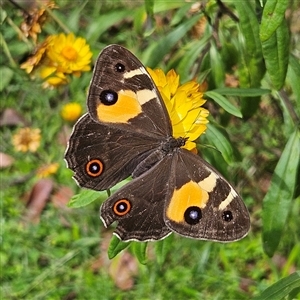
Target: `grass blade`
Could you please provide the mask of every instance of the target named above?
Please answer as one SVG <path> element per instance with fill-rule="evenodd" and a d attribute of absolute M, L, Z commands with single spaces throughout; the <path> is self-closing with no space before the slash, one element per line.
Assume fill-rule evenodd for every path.
<path fill-rule="evenodd" d="M 300 271 L 297 271 L 286 277 L 281 279 L 271 286 L 266 289 L 262 294 L 257 297 L 254 298 L 254 300 L 279 300 L 283 299 L 288 295 L 294 290 L 296 289 L 300 289 Z"/>

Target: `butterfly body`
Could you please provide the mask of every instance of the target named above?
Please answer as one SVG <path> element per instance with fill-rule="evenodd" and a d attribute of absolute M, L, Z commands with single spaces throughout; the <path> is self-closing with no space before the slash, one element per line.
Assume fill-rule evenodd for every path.
<path fill-rule="evenodd" d="M 133 54 L 121 46 L 111 44 L 102 51 L 97 61 L 90 86 L 87 104 L 89 112 L 80 119 L 74 127 L 65 156 L 69 168 L 75 172 L 74 178 L 80 186 L 97 190 L 104 190 L 110 188 L 123 179 L 132 176 L 132 180 L 106 200 L 101 206 L 100 215 L 105 227 L 117 221 L 115 233 L 123 241 L 133 240 L 144 241 L 161 239 L 174 232 L 184 236 L 200 239 L 226 242 L 240 239 L 246 235 L 250 226 L 249 214 L 241 198 L 231 185 L 213 168 L 198 156 L 183 148 L 188 137 L 174 138 L 170 119 L 165 106 L 157 88 L 145 68 Z"/>

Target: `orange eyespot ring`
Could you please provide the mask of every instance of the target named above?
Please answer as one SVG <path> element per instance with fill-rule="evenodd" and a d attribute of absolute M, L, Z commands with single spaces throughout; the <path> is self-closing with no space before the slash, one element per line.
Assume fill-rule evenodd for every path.
<path fill-rule="evenodd" d="M 89 176 L 93 177 L 97 177 L 101 175 L 103 171 L 104 167 L 103 163 L 98 159 L 94 159 L 90 161 L 86 164 L 86 171 Z"/>
<path fill-rule="evenodd" d="M 120 199 L 114 204 L 113 209 L 114 214 L 116 214 L 118 216 L 123 216 L 127 214 L 131 209 L 131 204 L 129 200 L 125 199 Z"/>

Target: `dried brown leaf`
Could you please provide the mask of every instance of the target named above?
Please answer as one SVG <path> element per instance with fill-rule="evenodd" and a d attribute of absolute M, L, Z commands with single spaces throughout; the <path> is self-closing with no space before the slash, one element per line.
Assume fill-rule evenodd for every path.
<path fill-rule="evenodd" d="M 29 200 L 25 214 L 25 219 L 27 222 L 38 223 L 40 218 L 40 216 L 50 197 L 53 187 L 53 181 L 49 179 L 41 179 L 34 185 L 31 191 L 29 198 Z"/>
<path fill-rule="evenodd" d="M 28 122 L 26 121 L 22 115 L 15 110 L 10 108 L 8 108 L 4 110 L 0 117 L 0 126 L 28 126 Z"/>
<path fill-rule="evenodd" d="M 111 261 L 111 264 L 109 268 L 109 273 L 111 277 L 115 283 L 118 288 L 122 290 L 129 290 L 133 288 L 134 284 L 134 276 L 136 276 L 138 272 L 138 263 L 136 258 L 126 251 L 123 251 Z"/>
<path fill-rule="evenodd" d="M 14 160 L 15 159 L 11 156 L 2 152 L 0 152 L 0 167 L 1 169 L 9 167 L 13 164 Z"/>
<path fill-rule="evenodd" d="M 73 195 L 74 194 L 72 189 L 66 186 L 63 186 L 58 189 L 58 190 L 51 198 L 52 204 L 53 202 L 54 207 L 61 209 L 67 209 L 65 210 L 71 209 L 67 207 L 67 205 Z"/>

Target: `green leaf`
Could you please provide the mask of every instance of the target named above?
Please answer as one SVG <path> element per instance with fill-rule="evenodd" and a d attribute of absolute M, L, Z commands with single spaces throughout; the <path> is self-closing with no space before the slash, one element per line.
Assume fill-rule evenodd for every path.
<path fill-rule="evenodd" d="M 201 15 L 196 15 L 188 20 L 184 23 L 180 25 L 164 37 L 159 40 L 154 46 L 150 48 L 152 50 L 148 53 L 148 57 L 143 60 L 144 61 L 146 66 L 148 66 L 152 68 L 156 67 L 166 54 L 170 54 L 169 53 L 172 48 L 180 39 L 186 35 L 186 34 L 199 19 Z"/>
<path fill-rule="evenodd" d="M 213 143 L 216 148 L 220 151 L 224 159 L 227 163 L 227 164 L 231 164 L 233 160 L 233 149 L 229 139 L 225 130 L 220 127 L 218 127 L 209 123 L 207 126 L 206 136 L 209 141 Z"/>
<path fill-rule="evenodd" d="M 239 64 L 238 66 L 240 87 L 244 88 L 255 87 L 260 87 L 262 78 L 264 77 L 265 72 L 265 68 L 259 36 L 259 25 L 256 14 L 253 9 L 250 1 L 232 1 L 232 3 L 236 8 L 239 16 L 240 40 L 238 51 L 239 51 Z M 259 105 L 260 98 L 256 97 L 252 97 L 251 99 L 241 99 L 241 110 L 244 117 L 251 117 L 256 111 Z"/>
<path fill-rule="evenodd" d="M 148 243 L 146 242 L 132 242 L 131 244 L 131 248 L 133 251 L 133 252 L 141 264 L 147 264 L 147 247 Z"/>
<path fill-rule="evenodd" d="M 281 235 L 284 229 L 289 211 L 291 207 L 295 189 L 300 155 L 299 157 L 300 141 L 300 133 L 297 129 L 290 137 L 274 171 L 269 189 L 263 201 L 262 222 L 263 220 L 263 244 L 264 250 L 267 255 L 272 256 L 276 250 L 280 241 Z"/>
<path fill-rule="evenodd" d="M 154 2 L 154 0 L 144 0 L 145 4 L 146 13 L 151 16 L 153 16 Z"/>
<path fill-rule="evenodd" d="M 293 91 L 294 96 L 295 94 L 296 105 L 297 107 L 295 108 L 299 115 L 300 111 L 300 86 L 298 82 L 299 82 L 300 74 L 300 64 L 298 59 L 297 59 L 292 55 L 290 55 L 289 60 L 289 64 L 287 76 L 287 80 Z"/>
<path fill-rule="evenodd" d="M 2 90 L 7 87 L 12 79 L 14 74 L 14 71 L 11 69 L 5 66 L 2 66 L 0 69 L 1 78 L 0 83 L 0 91 L 4 91 Z"/>
<path fill-rule="evenodd" d="M 173 26 L 172 27 L 178 24 L 183 21 L 186 16 L 186 15 L 190 9 L 192 5 L 192 3 L 187 3 L 185 4 L 177 10 L 175 12 L 173 16 L 172 17 L 171 21 L 170 26 Z"/>
<path fill-rule="evenodd" d="M 85 36 L 91 45 L 96 44 L 96 43 L 99 39 L 100 36 L 107 31 L 110 27 L 119 22 L 130 15 L 131 11 L 124 9 L 116 11 L 115 11 L 104 13 L 106 14 L 101 14 L 98 19 L 94 19 L 91 23 L 87 31 Z"/>
<path fill-rule="evenodd" d="M 123 250 L 128 247 L 131 243 L 132 242 L 124 242 L 122 241 L 114 235 L 113 235 L 111 239 L 110 244 L 108 250 L 108 255 L 109 259 L 111 259 L 113 258 Z"/>
<path fill-rule="evenodd" d="M 279 26 L 278 26 L 276 30 L 268 40 L 262 41 L 262 46 L 263 54 L 265 61 L 266 67 L 274 88 L 278 90 L 282 88 L 285 80 L 288 66 L 289 56 L 289 30 L 285 18 Z"/>
<path fill-rule="evenodd" d="M 193 76 L 194 72 L 191 72 L 192 67 L 194 67 L 196 61 L 199 57 L 200 52 L 202 51 L 204 47 L 207 43 L 209 37 L 205 37 L 198 41 L 194 41 L 189 44 L 187 50 L 183 52 L 182 58 L 176 68 L 177 73 L 180 74 L 181 78 L 184 78 L 184 80 L 192 80 L 194 75 Z"/>
<path fill-rule="evenodd" d="M 156 242 L 155 244 L 155 248 L 156 260 L 158 264 L 159 265 L 163 265 L 164 261 L 165 262 L 167 255 L 172 248 L 172 243 L 174 236 L 172 233 L 171 235 L 167 237 L 162 240 Z"/>
<path fill-rule="evenodd" d="M 260 30 L 260 40 L 263 42 L 269 39 L 274 33 L 280 25 L 285 17 L 285 12 L 288 7 L 289 1 L 290 0 L 268 0 L 265 5 L 261 21 Z"/>
<path fill-rule="evenodd" d="M 212 77 L 214 82 L 215 86 L 224 86 L 225 80 L 225 69 L 223 61 L 219 50 L 215 44 L 216 43 L 211 43 L 211 45 L 209 51 L 209 55 L 211 70 Z"/>
<path fill-rule="evenodd" d="M 146 19 L 144 23 L 144 36 L 148 36 L 150 35 L 154 32 L 155 28 L 155 24 L 154 13 L 153 8 L 154 10 L 154 0 L 144 0 L 145 4 L 145 7 L 147 15 Z"/>
<path fill-rule="evenodd" d="M 236 8 L 238 13 L 239 19 L 239 25 L 242 36 L 241 41 L 242 46 L 240 50 L 242 51 L 241 56 L 243 67 L 242 73 L 243 75 L 241 83 L 243 87 L 249 87 L 244 85 L 250 84 L 250 87 L 256 87 L 260 84 L 260 81 L 264 74 L 263 61 L 262 53 L 261 44 L 259 37 L 259 24 L 255 13 L 249 1 L 232 1 Z"/>
<path fill-rule="evenodd" d="M 257 88 L 217 88 L 219 89 L 210 90 L 217 93 L 218 93 L 222 95 L 230 96 L 245 97 L 251 97 L 260 96 L 271 93 L 271 90 L 267 89 Z"/>
<path fill-rule="evenodd" d="M 69 207 L 76 208 L 82 207 L 87 205 L 97 200 L 101 197 L 103 197 L 107 198 L 107 192 L 105 191 L 101 192 L 90 190 L 83 189 L 80 193 L 73 196 L 70 200 L 68 204 Z"/>
<path fill-rule="evenodd" d="M 291 109 L 289 101 L 287 101 L 287 98 L 288 96 L 284 90 L 281 90 L 276 93 L 278 96 L 278 98 L 280 101 L 282 111 L 282 115 L 284 122 L 282 122 L 281 128 L 281 132 L 285 134 L 286 136 L 293 132 L 295 127 L 295 121 L 293 120 L 293 116 L 291 113 Z"/>
<path fill-rule="evenodd" d="M 237 117 L 242 118 L 242 114 L 239 109 L 229 102 L 229 100 L 220 94 L 214 91 L 207 91 L 206 93 L 205 91 L 205 96 L 206 96 L 212 99 L 220 105 L 224 110 L 233 115 Z"/>
<path fill-rule="evenodd" d="M 70 200 L 68 204 L 69 207 L 76 208 L 82 207 L 87 205 L 98 199 L 102 202 L 107 199 L 111 192 L 112 193 L 113 193 L 130 181 L 130 177 L 117 184 L 109 190 L 101 191 L 97 191 L 93 190 L 83 189 L 77 194 L 73 196 Z"/>
<path fill-rule="evenodd" d="M 179 0 L 175 1 L 155 1 L 154 10 L 154 12 L 155 14 L 172 10 L 174 10 L 183 6 L 184 5 L 186 5 L 186 1 L 182 0 Z"/>
<path fill-rule="evenodd" d="M 300 271 L 296 271 L 290 275 L 277 281 L 277 282 L 272 285 L 265 290 L 264 290 L 262 294 L 254 298 L 254 300 L 279 300 L 283 299 L 296 289 L 300 289 Z"/>

